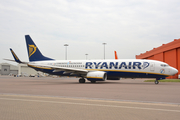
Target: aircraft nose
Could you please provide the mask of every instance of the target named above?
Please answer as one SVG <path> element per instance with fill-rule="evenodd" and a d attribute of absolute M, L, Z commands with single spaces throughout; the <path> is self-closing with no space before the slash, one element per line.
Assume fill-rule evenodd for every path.
<path fill-rule="evenodd" d="M 178 71 L 176 68 L 171 67 L 171 69 L 172 73 L 171 71 L 172 75 L 174 75 L 179 72 Z"/>

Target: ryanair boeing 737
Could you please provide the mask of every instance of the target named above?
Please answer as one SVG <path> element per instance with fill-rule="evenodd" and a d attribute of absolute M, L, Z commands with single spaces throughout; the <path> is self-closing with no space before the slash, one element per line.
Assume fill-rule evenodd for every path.
<path fill-rule="evenodd" d="M 115 80 L 120 80 L 121 77 L 126 78 L 156 78 L 155 84 L 159 84 L 158 80 L 162 79 L 169 76 L 174 75 L 178 72 L 178 70 L 170 66 L 166 63 L 158 61 L 153 60 L 139 59 L 120 59 L 114 60 L 116 59 L 106 60 L 55 60 L 51 58 L 43 56 L 42 54 L 29 35 L 25 35 L 26 42 L 29 60 L 29 62 L 24 62 L 20 61 L 16 54 L 14 53 L 12 49 L 10 49 L 14 58 L 16 62 L 21 63 L 27 64 L 30 67 L 38 71 L 43 71 L 41 72 L 52 74 L 50 75 L 69 76 L 76 76 L 80 78 L 78 83 L 85 83 L 85 79 L 89 80 L 90 82 L 95 83 L 96 81 Z"/>

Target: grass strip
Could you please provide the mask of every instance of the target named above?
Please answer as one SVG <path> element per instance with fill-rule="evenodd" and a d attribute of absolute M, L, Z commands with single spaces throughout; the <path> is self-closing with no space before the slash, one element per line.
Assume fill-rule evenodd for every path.
<path fill-rule="evenodd" d="M 162 79 L 164 80 L 159 80 L 159 82 L 180 82 L 180 79 Z M 143 82 L 155 82 L 155 80 L 146 80 Z"/>

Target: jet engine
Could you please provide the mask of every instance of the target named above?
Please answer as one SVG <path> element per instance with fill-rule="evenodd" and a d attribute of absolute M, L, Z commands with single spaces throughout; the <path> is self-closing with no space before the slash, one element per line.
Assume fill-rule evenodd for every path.
<path fill-rule="evenodd" d="M 86 80 L 93 81 L 105 81 L 107 78 L 107 73 L 106 72 L 98 71 L 92 71 L 94 72 L 89 72 L 86 77 L 88 79 Z"/>

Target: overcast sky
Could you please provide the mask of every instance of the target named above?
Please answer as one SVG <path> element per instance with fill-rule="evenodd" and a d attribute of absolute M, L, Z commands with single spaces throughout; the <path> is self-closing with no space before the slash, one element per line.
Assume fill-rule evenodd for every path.
<path fill-rule="evenodd" d="M 69 44 L 68 48 L 68 59 L 86 59 L 85 54 L 88 54 L 88 59 L 103 59 L 104 55 L 104 47 L 102 43 L 107 43 L 106 47 L 106 59 L 114 59 L 114 50 L 116 50 L 119 58 L 126 59 L 134 59 L 136 55 L 143 53 L 161 45 L 180 38 L 180 0 L 0 0 L 0 63 L 7 62 L 3 58 L 13 59 L 9 49 L 11 47 L 22 61 L 28 61 L 27 50 L 25 42 L 25 35 L 29 34 L 40 50 L 45 56 L 60 60 L 65 60 L 65 49 L 64 44 Z"/>

